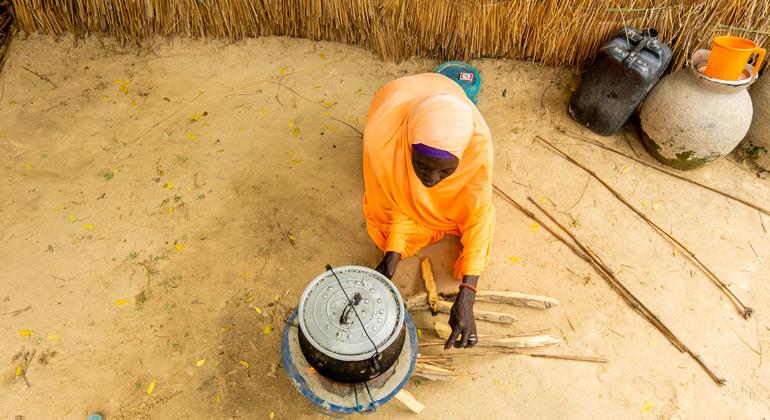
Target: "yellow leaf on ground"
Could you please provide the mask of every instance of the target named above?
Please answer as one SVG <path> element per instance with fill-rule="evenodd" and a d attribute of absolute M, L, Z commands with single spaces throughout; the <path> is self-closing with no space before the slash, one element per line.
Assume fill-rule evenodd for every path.
<path fill-rule="evenodd" d="M 323 104 L 326 108 L 330 108 L 336 104 L 330 101 L 324 101 Z"/>
<path fill-rule="evenodd" d="M 545 203 L 546 201 L 547 200 L 543 197 L 541 197 L 536 200 L 542 203 Z"/>
<path fill-rule="evenodd" d="M 422 330 L 418 328 L 417 331 L 417 337 L 420 338 L 422 337 Z"/>
<path fill-rule="evenodd" d="M 295 160 L 290 160 L 290 163 L 293 164 L 300 164 L 302 161 L 298 159 L 293 159 Z"/>
<path fill-rule="evenodd" d="M 262 107 L 260 107 L 259 110 L 259 114 L 263 116 L 269 115 L 268 114 L 268 110 L 266 108 Z"/>
<path fill-rule="evenodd" d="M 202 126 L 207 127 L 211 126 L 207 123 L 202 123 Z"/>
<path fill-rule="evenodd" d="M 323 53 L 319 53 L 319 58 L 322 60 L 326 59 L 325 58 L 325 54 Z"/>
<path fill-rule="evenodd" d="M 643 207 L 648 208 L 649 206 L 649 205 L 648 201 L 644 200 L 641 203 Z"/>
<path fill-rule="evenodd" d="M 216 395 L 215 400 L 218 404 L 219 403 L 221 402 L 221 398 L 220 395 Z"/>
<path fill-rule="evenodd" d="M 25 170 L 29 170 L 32 169 L 32 165 L 29 163 L 25 163 L 23 166 L 23 167 Z"/>
<path fill-rule="evenodd" d="M 537 232 L 540 228 L 540 227 L 539 223 L 533 223 L 529 225 L 529 229 L 533 232 Z"/>
<path fill-rule="evenodd" d="M 249 368 L 249 363 L 246 361 L 242 360 L 238 363 L 242 366 L 247 369 Z"/>
<path fill-rule="evenodd" d="M 293 242 L 296 241 L 296 237 L 292 234 L 290 234 L 292 233 L 288 234 L 288 239 Z"/>
<path fill-rule="evenodd" d="M 269 414 L 269 419 L 273 419 L 275 417 L 275 413 L 271 411 Z"/>
<path fill-rule="evenodd" d="M 203 119 L 203 115 L 197 114 L 193 115 L 190 118 L 191 121 L 196 121 L 201 119 L 202 117 Z"/>
<path fill-rule="evenodd" d="M 652 208 L 654 211 L 658 211 L 660 207 L 660 204 L 658 203 L 654 203 L 652 207 Z"/>
<path fill-rule="evenodd" d="M 292 131 L 293 136 L 295 137 L 299 137 L 300 131 L 298 127 L 294 127 Z"/>
<path fill-rule="evenodd" d="M 508 257 L 508 260 L 515 263 L 521 262 L 521 259 L 517 257 Z"/>
<path fill-rule="evenodd" d="M 121 84 L 118 89 L 120 92 L 127 95 L 128 93 L 128 85 L 126 84 Z"/>
<path fill-rule="evenodd" d="M 57 335 L 48 335 L 47 339 L 51 341 L 55 341 L 60 339 L 61 338 Z"/>
<path fill-rule="evenodd" d="M 93 230 L 94 228 L 94 226 L 90 224 L 86 224 L 88 225 L 84 225 L 83 228 L 87 230 Z"/>
<path fill-rule="evenodd" d="M 262 313 L 262 312 L 261 308 L 257 307 L 254 307 L 254 309 L 256 313 L 261 315 Z"/>
<path fill-rule="evenodd" d="M 679 250 L 676 248 L 674 248 L 672 252 L 673 257 L 674 256 L 677 256 L 679 254 Z"/>
<path fill-rule="evenodd" d="M 202 358 L 204 359 L 201 359 L 196 362 L 196 366 L 199 367 L 204 365 L 207 359 L 206 358 Z"/>
<path fill-rule="evenodd" d="M 32 330 L 22 330 L 19 332 L 20 336 L 31 336 L 33 332 Z"/>
<path fill-rule="evenodd" d="M 264 335 L 265 334 L 269 334 L 271 332 L 272 328 L 272 324 L 269 324 L 265 326 L 262 331 Z"/>
<path fill-rule="evenodd" d="M 624 165 L 623 170 L 622 168 L 622 173 L 628 173 L 626 172 L 630 171 L 631 167 L 627 165 Z"/>
<path fill-rule="evenodd" d="M 76 217 L 73 215 L 69 215 L 68 218 L 69 222 L 73 223 L 74 222 L 76 221 Z"/>
<path fill-rule="evenodd" d="M 137 105 L 137 103 L 135 99 L 131 99 L 130 104 L 134 107 L 138 106 Z"/>
<path fill-rule="evenodd" d="M 273 297 L 273 299 L 275 302 L 279 301 L 280 297 L 280 295 L 279 294 L 275 294 Z"/>
<path fill-rule="evenodd" d="M 181 244 L 177 244 L 176 246 L 175 244 L 175 250 L 178 251 L 182 251 L 186 249 L 186 246 Z"/>
<path fill-rule="evenodd" d="M 165 184 L 165 189 L 168 189 L 169 190 L 174 188 L 174 185 L 172 183 L 169 183 Z"/>
<path fill-rule="evenodd" d="M 174 211 L 174 208 L 170 207 L 167 210 L 167 214 L 170 215 L 172 215 Z"/>
<path fill-rule="evenodd" d="M 652 408 L 652 404 L 648 401 L 644 401 L 643 405 L 641 409 L 641 412 L 644 413 L 648 412 Z"/>
<path fill-rule="evenodd" d="M 103 95 L 100 97 L 102 101 L 106 101 L 109 100 L 109 96 L 105 95 Z"/>
<path fill-rule="evenodd" d="M 279 74 L 281 75 L 285 75 L 287 73 L 288 67 L 284 66 L 279 69 Z"/>
<path fill-rule="evenodd" d="M 245 303 L 249 303 L 249 302 L 253 301 L 254 297 L 253 295 L 250 295 L 245 299 Z"/>
<path fill-rule="evenodd" d="M 124 304 L 128 302 L 130 300 L 126 298 L 122 298 L 115 301 L 114 304 L 119 306 Z"/>
<path fill-rule="evenodd" d="M 147 395 L 151 395 L 153 392 L 155 388 L 156 384 L 156 380 L 154 377 L 151 382 L 149 384 L 146 390 Z"/>
<path fill-rule="evenodd" d="M 187 135 L 186 133 L 186 138 L 189 140 L 193 141 L 197 141 L 198 140 L 198 136 L 192 133 L 188 133 Z"/>
<path fill-rule="evenodd" d="M 22 376 L 23 372 L 23 369 L 21 365 L 18 365 L 15 370 L 15 376 L 18 376 L 16 377 Z"/>

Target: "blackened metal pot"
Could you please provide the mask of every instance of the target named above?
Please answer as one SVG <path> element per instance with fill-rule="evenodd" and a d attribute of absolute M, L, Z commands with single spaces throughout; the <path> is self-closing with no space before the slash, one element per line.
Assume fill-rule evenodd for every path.
<path fill-rule="evenodd" d="M 404 303 L 395 285 L 383 275 L 366 267 L 354 266 L 344 266 L 325 271 L 308 285 L 300 299 L 298 310 L 299 340 L 300 347 L 307 361 L 318 373 L 337 382 L 350 383 L 364 382 L 377 377 L 389 369 L 398 358 L 403 348 L 406 335 Z"/>

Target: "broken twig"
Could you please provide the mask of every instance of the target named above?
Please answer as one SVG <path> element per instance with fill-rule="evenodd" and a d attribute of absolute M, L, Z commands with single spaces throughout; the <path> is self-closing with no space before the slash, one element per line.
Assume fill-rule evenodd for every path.
<path fill-rule="evenodd" d="M 53 86 L 54 88 L 58 88 L 58 86 L 53 82 L 45 75 L 42 75 L 30 69 L 25 66 L 22 66 L 23 69 L 36 76 L 40 79 L 47 82 Z"/>
<path fill-rule="evenodd" d="M 433 315 L 436 315 L 439 311 L 439 299 L 436 286 L 431 267 L 430 261 L 427 257 L 422 260 L 420 265 L 422 278 L 427 292 L 427 303 Z"/>

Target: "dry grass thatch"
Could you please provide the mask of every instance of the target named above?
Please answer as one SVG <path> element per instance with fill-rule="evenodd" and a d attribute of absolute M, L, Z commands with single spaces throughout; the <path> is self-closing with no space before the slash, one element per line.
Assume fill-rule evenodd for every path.
<path fill-rule="evenodd" d="M 11 9 L 11 4 L 10 0 L 1 0 L 0 3 L 0 70 L 2 70 L 5 56 L 5 52 L 10 41 L 11 33 L 11 24 L 13 20 Z"/>
<path fill-rule="evenodd" d="M 446 59 L 467 59 L 477 57 L 527 58 L 553 65 L 579 67 L 588 63 L 601 43 L 622 26 L 655 27 L 674 50 L 674 68 L 683 66 L 691 52 L 698 48 L 708 46 L 712 37 L 725 34 L 745 36 L 767 46 L 770 33 L 770 3 L 766 0 L 657 0 L 569 0 L 189 0 L 13 0 L 18 28 L 59 35 L 69 32 L 77 35 L 90 34 L 114 36 L 125 42 L 138 43 L 148 36 L 180 34 L 201 37 L 236 39 L 255 36 L 278 35 L 336 41 L 363 46 L 388 59 L 400 60 L 412 56 L 425 56 Z"/>

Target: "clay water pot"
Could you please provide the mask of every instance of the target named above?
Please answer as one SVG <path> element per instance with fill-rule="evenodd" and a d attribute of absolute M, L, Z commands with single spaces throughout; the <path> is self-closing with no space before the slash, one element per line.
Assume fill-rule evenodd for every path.
<path fill-rule="evenodd" d="M 750 129 L 741 146 L 743 156 L 752 161 L 762 169 L 770 171 L 770 73 L 765 72 L 761 78 L 753 85 L 749 91 L 753 105 L 753 117 Z"/>
<path fill-rule="evenodd" d="M 700 50 L 693 55 L 691 67 L 680 70 L 663 78 L 655 87 L 644 103 L 640 115 L 643 139 L 646 149 L 662 163 L 681 170 L 690 170 L 704 165 L 728 154 L 741 142 L 749 129 L 753 113 L 751 98 L 746 89 L 756 78 L 752 66 L 747 64 L 740 79 L 733 82 L 706 77 L 703 73 L 710 51 Z"/>

